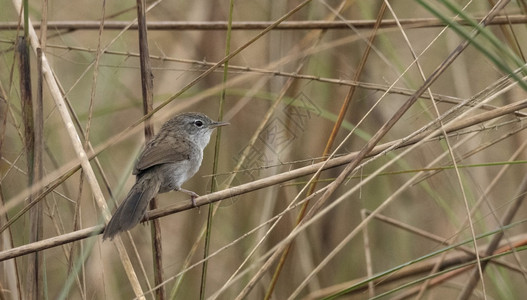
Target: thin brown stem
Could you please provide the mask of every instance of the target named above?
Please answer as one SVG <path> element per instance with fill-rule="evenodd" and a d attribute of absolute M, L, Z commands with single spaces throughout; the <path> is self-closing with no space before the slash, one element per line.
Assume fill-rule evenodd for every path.
<path fill-rule="evenodd" d="M 22 118 L 24 126 L 24 142 L 26 154 L 28 170 L 28 184 L 31 195 L 28 200 L 28 204 L 34 201 L 33 196 L 36 192 L 34 189 L 34 183 L 38 181 L 35 171 L 35 126 L 34 122 L 31 83 L 30 69 L 29 46 L 27 36 L 19 37 L 17 52 L 19 65 L 20 83 L 20 95 L 22 114 Z M 28 257 L 27 276 L 27 297 L 30 299 L 38 299 L 43 295 L 42 282 L 42 268 L 41 253 L 37 252 Z M 29 212 L 29 242 L 36 242 L 42 238 L 42 206 L 38 202 L 35 207 Z"/>
<path fill-rule="evenodd" d="M 283 22 L 274 29 L 277 30 L 313 30 L 318 29 L 323 30 L 334 29 L 345 30 L 352 26 L 358 29 L 369 29 L 374 28 L 377 20 L 350 20 L 330 21 L 312 20 L 310 21 L 289 21 Z M 226 21 L 151 21 L 147 23 L 148 30 L 227 30 L 228 25 Z M 48 21 L 48 27 L 58 30 L 72 31 L 73 30 L 98 30 L 100 21 L 82 20 L 84 21 Z M 398 20 L 405 28 L 422 28 L 445 27 L 444 22 L 435 18 L 411 18 Z M 272 24 L 272 22 L 260 21 L 237 21 L 232 24 L 232 30 L 260 30 L 264 29 Z M 523 24 L 527 23 L 527 16 L 520 14 L 505 16 L 498 16 L 488 24 L 492 25 Z M 105 30 L 121 30 L 130 24 L 126 21 L 107 21 L 105 25 Z M 0 22 L 0 30 L 15 30 L 18 26 L 18 22 Z M 386 19 L 381 22 L 380 27 L 384 28 L 397 27 L 397 22 L 393 19 Z M 471 26 L 471 24 L 462 18 L 456 18 L 451 20 L 462 25 Z M 41 28 L 41 22 L 32 23 L 37 30 Z M 139 25 L 133 24 L 128 29 L 137 30 Z M 483 18 L 477 17 L 473 19 L 479 23 Z"/>
<path fill-rule="evenodd" d="M 144 114 L 147 115 L 153 110 L 153 76 L 152 69 L 149 58 L 149 51 L 146 18 L 146 1 L 142 0 L 136 0 L 137 11 L 138 37 L 139 42 L 140 56 L 141 78 Z M 156 285 L 160 284 L 163 280 L 162 248 L 161 229 L 159 219 L 154 219 L 151 224 L 152 254 L 153 258 L 154 280 Z M 144 126 L 145 142 L 147 142 L 154 137 L 154 129 L 150 118 L 145 120 Z M 156 299 L 161 300 L 165 299 L 165 290 L 163 286 L 155 291 Z M 157 200 L 155 196 L 149 203 L 150 210 L 157 209 Z"/>

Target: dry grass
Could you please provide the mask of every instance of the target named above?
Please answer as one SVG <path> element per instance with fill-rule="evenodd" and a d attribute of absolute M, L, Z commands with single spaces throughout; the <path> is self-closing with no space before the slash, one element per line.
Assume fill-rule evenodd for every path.
<path fill-rule="evenodd" d="M 232 12 L 233 31 L 226 31 L 230 3 L 213 1 L 159 1 L 147 3 L 146 21 L 161 24 L 147 29 L 153 84 L 153 112 L 145 117 L 141 71 L 136 2 L 53 1 L 45 11 L 39 3 L 30 3 L 29 19 L 40 24 L 31 45 L 31 77 L 35 112 L 38 72 L 35 48 L 44 47 L 43 128 L 43 153 L 41 162 L 28 151 L 27 136 L 39 132 L 23 112 L 23 89 L 16 42 L 25 30 L 14 25 L 19 19 L 16 1 L 3 3 L 0 18 L 0 30 L 0 226 L 3 231 L 0 253 L 1 299 L 29 299 L 31 295 L 56 299 L 127 299 L 137 297 L 165 299 L 305 298 L 388 299 L 444 297 L 518 299 L 527 292 L 525 266 L 525 209 L 522 203 L 527 186 L 523 164 L 527 161 L 523 110 L 527 105 L 524 63 L 526 6 L 523 1 L 477 1 L 457 3 L 447 1 L 235 1 Z M 101 242 L 102 225 L 133 183 L 131 168 L 144 140 L 143 126 L 148 116 L 156 128 L 179 111 L 200 111 L 232 123 L 222 131 L 216 150 L 212 139 L 199 173 L 183 186 L 200 194 L 199 209 L 192 209 L 185 194 L 172 192 L 158 196 L 157 208 L 147 216 L 160 222 L 160 244 L 153 250 L 149 221 L 114 242 Z M 36 216 L 42 210 L 42 237 L 32 231 L 29 216 Z M 43 180 L 36 182 L 31 165 L 43 165 Z M 51 26 L 58 21 L 78 21 L 59 27 Z M 209 236 L 205 234 L 206 223 L 212 219 Z M 101 20 L 113 26 L 100 29 Z M 182 23 L 162 25 L 162 20 Z M 30 207 L 28 198 L 40 203 Z M 29 286 L 38 287 L 32 295 Z"/>

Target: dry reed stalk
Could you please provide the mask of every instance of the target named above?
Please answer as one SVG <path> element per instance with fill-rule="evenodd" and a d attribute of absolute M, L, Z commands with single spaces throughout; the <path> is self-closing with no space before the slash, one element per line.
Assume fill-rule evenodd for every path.
<path fill-rule="evenodd" d="M 148 33 L 146 18 L 146 2 L 142 0 L 136 0 L 137 12 L 138 38 L 140 53 L 140 61 L 141 81 L 143 105 L 143 111 L 146 116 L 153 110 L 153 76 L 152 69 L 149 58 Z M 159 219 L 154 219 L 151 223 L 152 257 L 153 261 L 154 281 L 156 286 L 163 282 L 163 265 L 162 260 L 163 256 L 161 230 Z M 145 144 L 154 137 L 154 129 L 150 117 L 144 121 L 144 126 Z M 155 291 L 156 299 L 161 300 L 165 299 L 165 289 L 162 287 Z M 157 197 L 154 197 L 149 204 L 150 211 L 157 208 Z"/>
<path fill-rule="evenodd" d="M 370 29 L 375 26 L 376 20 L 343 20 L 337 21 L 315 20 L 309 21 L 287 21 L 283 22 L 274 29 L 279 30 L 345 30 L 350 28 L 350 26 L 360 29 Z M 179 30 L 183 31 L 194 30 L 227 30 L 228 25 L 226 21 L 151 21 L 146 24 L 149 30 Z M 99 30 L 99 21 L 82 20 L 84 21 L 48 21 L 48 27 L 58 30 Z M 398 19 L 399 23 L 406 28 L 423 28 L 444 27 L 445 23 L 435 18 L 412 18 L 408 19 Z M 260 21 L 237 21 L 232 24 L 232 30 L 262 30 L 273 24 L 273 22 Z M 488 24 L 491 25 L 523 24 L 527 23 L 527 17 L 523 14 L 515 14 L 517 15 L 498 16 Z M 105 30 L 121 30 L 125 28 L 137 30 L 139 25 L 135 24 L 130 25 L 128 21 L 107 21 L 105 25 Z M 18 22 L 0 22 L 0 30 L 15 30 L 18 26 Z M 389 28 L 397 26 L 397 21 L 393 19 L 384 19 L 379 26 L 382 28 Z M 454 18 L 452 21 L 465 26 L 471 25 L 466 20 L 459 18 Z M 35 29 L 40 29 L 42 25 L 39 21 L 33 24 Z M 483 19 L 477 17 L 473 19 L 479 23 Z"/>
<path fill-rule="evenodd" d="M 353 86 L 367 90 L 376 91 L 407 96 L 413 95 L 416 91 L 411 89 L 380 84 L 348 80 L 323 77 L 295 72 L 285 72 L 277 70 L 258 68 L 229 64 L 229 69 L 235 71 L 251 72 L 291 78 L 335 84 L 336 85 Z M 178 58 L 164 56 L 150 55 L 150 59 L 165 61 L 170 61 L 202 66 L 207 67 L 213 67 L 218 63 Z M 429 99 L 435 99 L 437 102 L 457 105 L 463 101 L 461 98 L 453 96 L 435 93 L 429 94 L 428 91 L 422 94 L 420 98 Z M 78 47 L 54 45 L 49 45 L 50 48 L 63 49 L 90 52 L 95 52 L 96 50 L 86 48 Z M 108 51 L 104 53 L 132 57 L 139 57 L 139 53 L 116 51 Z M 496 106 L 488 104 L 484 104 L 478 107 L 484 110 L 494 110 Z M 527 113 L 517 111 L 513 113 L 519 117 L 526 117 Z M 465 106 L 473 106 L 473 103 L 466 103 Z"/>
<path fill-rule="evenodd" d="M 30 67 L 29 44 L 26 36 L 19 36 L 17 44 L 17 56 L 19 64 L 20 84 L 20 95 L 22 114 L 22 120 L 24 127 L 24 143 L 27 161 L 28 188 L 30 192 L 28 203 L 34 202 L 33 196 L 38 192 L 34 187 L 41 176 L 42 167 L 40 162 L 40 176 L 36 174 L 36 160 L 35 137 L 36 133 L 32 95 Z M 28 258 L 26 278 L 26 296 L 29 299 L 39 299 L 43 294 L 42 280 L 43 278 L 43 264 L 41 252 L 36 252 L 31 254 Z M 28 220 L 28 227 L 29 243 L 38 242 L 42 237 L 42 207 L 41 203 L 37 203 L 29 213 Z M 41 160 L 42 151 L 39 156 Z"/>

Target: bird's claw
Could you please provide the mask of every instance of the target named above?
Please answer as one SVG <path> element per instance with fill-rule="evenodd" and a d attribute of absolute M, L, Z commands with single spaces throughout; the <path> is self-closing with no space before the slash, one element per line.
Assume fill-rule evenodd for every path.
<path fill-rule="evenodd" d="M 191 199 L 191 200 L 193 207 L 197 207 L 197 205 L 195 201 L 196 198 L 200 196 L 195 193 L 190 195 Z"/>
<path fill-rule="evenodd" d="M 196 193 L 192 191 L 184 189 L 180 189 L 179 191 L 183 192 L 189 195 L 190 195 L 191 199 L 190 199 L 192 203 L 193 207 L 198 207 L 195 201 L 195 199 L 199 197 L 200 196 Z"/>

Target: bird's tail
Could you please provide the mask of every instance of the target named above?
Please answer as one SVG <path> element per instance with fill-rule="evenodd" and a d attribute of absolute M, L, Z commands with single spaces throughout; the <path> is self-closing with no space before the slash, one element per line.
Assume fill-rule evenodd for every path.
<path fill-rule="evenodd" d="M 128 194 L 125 199 L 120 205 L 105 228 L 103 237 L 103 241 L 108 238 L 113 239 L 114 236 L 119 233 L 130 229 L 139 223 L 143 218 L 150 200 L 157 195 L 160 188 L 160 182 L 156 175 L 151 173 L 147 173 L 139 178 Z"/>

